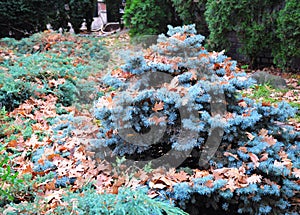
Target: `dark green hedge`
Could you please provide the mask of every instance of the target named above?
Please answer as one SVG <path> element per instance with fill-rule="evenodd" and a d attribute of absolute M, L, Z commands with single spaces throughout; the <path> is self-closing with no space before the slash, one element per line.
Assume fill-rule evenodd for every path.
<path fill-rule="evenodd" d="M 210 0 L 167 0 L 161 1 L 149 0 L 145 1 L 137 0 L 130 0 L 125 13 L 125 20 L 133 35 L 144 34 L 155 34 L 165 32 L 165 26 L 175 21 L 177 25 L 181 23 L 186 24 L 190 24 L 195 23 L 198 32 L 208 38 L 206 46 L 210 50 L 216 50 L 220 51 L 224 49 L 232 56 L 237 56 L 237 60 L 246 59 L 250 65 L 255 67 L 262 62 L 262 57 L 272 62 L 273 58 L 276 65 L 283 68 L 290 67 L 295 59 L 300 57 L 300 51 L 299 47 L 300 41 L 300 2 L 296 0 L 247 0 L 243 1 L 235 0 L 224 0 L 220 1 Z"/>
<path fill-rule="evenodd" d="M 237 38 L 240 47 L 233 47 L 233 51 L 241 53 L 249 59 L 249 64 L 256 67 L 259 62 L 259 57 L 264 56 L 274 59 L 274 63 L 278 66 L 283 68 L 290 67 L 292 62 L 295 58 L 300 56 L 299 46 L 300 22 L 300 5 L 299 1 L 293 0 L 266 0 L 242 1 L 234 0 L 221 1 L 207 0 L 205 16 L 210 33 L 208 46 L 212 49 L 223 50 L 221 49 L 229 50 L 233 44 L 230 40 L 230 35 L 234 34 Z"/>
<path fill-rule="evenodd" d="M 147 0 L 143 1 L 139 0 L 126 0 L 126 8 L 124 16 L 125 25 L 130 28 L 131 35 L 156 35 L 163 32 L 167 32 L 167 24 L 176 25 L 176 21 L 175 12 L 174 8 L 173 8 L 170 0 Z"/>

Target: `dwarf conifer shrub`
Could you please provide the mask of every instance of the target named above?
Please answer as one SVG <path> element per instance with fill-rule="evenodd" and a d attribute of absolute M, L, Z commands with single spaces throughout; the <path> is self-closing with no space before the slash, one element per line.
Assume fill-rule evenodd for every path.
<path fill-rule="evenodd" d="M 58 98 L 58 102 L 65 106 L 68 106 L 75 102 L 89 103 L 93 98 L 88 97 L 95 92 L 95 85 L 92 81 L 86 82 L 89 75 L 104 68 L 109 58 L 109 54 L 103 44 L 97 40 L 92 38 L 88 39 L 68 34 L 44 33 L 39 33 L 29 37 L 18 41 L 11 38 L 4 38 L 0 41 L 2 46 L 15 56 L 4 59 L 0 62 L 0 104 L 5 107 L 9 111 L 18 106 L 24 101 L 32 96 L 40 96 L 44 94 L 55 94 Z"/>
<path fill-rule="evenodd" d="M 186 215 L 186 213 L 180 209 L 175 207 L 168 202 L 164 201 L 160 201 L 155 199 L 151 199 L 146 193 L 147 189 L 140 188 L 136 190 L 132 190 L 128 188 L 120 188 L 118 194 L 100 194 L 96 193 L 93 189 L 85 190 L 81 193 L 71 193 L 63 198 L 63 201 L 67 202 L 71 202 L 76 201 L 74 207 L 70 206 L 71 207 L 59 207 L 54 211 L 60 214 L 68 214 L 72 211 L 76 211 L 76 213 L 81 214 L 101 214 L 105 215 L 114 214 L 128 214 L 137 215 L 141 214 L 150 215 L 154 214 L 161 215 L 165 214 L 170 215 Z"/>
<path fill-rule="evenodd" d="M 102 127 L 99 133 L 99 147 L 109 146 L 113 154 L 125 156 L 137 163 L 151 160 L 154 165 L 180 165 L 202 168 L 203 172 L 189 183 L 185 182 L 179 183 L 170 190 L 168 195 L 179 202 L 183 206 L 188 202 L 203 207 L 213 208 L 224 212 L 233 213 L 268 214 L 272 210 L 280 214 L 286 211 L 294 211 L 290 207 L 300 188 L 297 182 L 299 175 L 299 134 L 285 124 L 286 120 L 295 114 L 296 110 L 284 102 L 273 105 L 264 102 L 258 103 L 241 95 L 240 91 L 254 84 L 253 80 L 246 77 L 246 74 L 236 67 L 236 63 L 222 53 L 209 52 L 202 46 L 203 36 L 197 34 L 193 25 L 181 27 L 169 27 L 168 35 L 160 35 L 156 45 L 152 46 L 143 55 L 130 58 L 126 64 L 119 69 L 114 70 L 103 78 L 104 83 L 117 89 L 101 97 L 95 105 L 95 116 L 101 121 Z"/>
<path fill-rule="evenodd" d="M 103 215 L 124 214 L 137 215 L 141 214 L 150 215 L 188 215 L 184 211 L 179 208 L 172 205 L 167 201 L 161 201 L 150 198 L 147 194 L 147 189 L 144 188 L 136 190 L 132 190 L 129 188 L 120 188 L 117 194 L 106 193 L 102 194 L 98 193 L 87 185 L 82 192 L 64 192 L 60 200 L 60 204 L 50 213 L 56 215 L 65 215 L 74 213 L 81 215 L 90 215 L 99 214 Z M 12 210 L 7 210 L 5 214 L 10 215 L 22 213 L 23 214 L 43 213 L 47 209 L 45 205 L 41 205 L 42 200 L 40 196 L 36 196 L 33 202 L 23 202 L 19 204 L 11 204 Z"/>

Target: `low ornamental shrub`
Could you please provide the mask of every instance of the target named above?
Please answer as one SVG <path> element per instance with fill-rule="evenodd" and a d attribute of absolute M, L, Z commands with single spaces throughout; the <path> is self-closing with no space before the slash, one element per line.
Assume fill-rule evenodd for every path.
<path fill-rule="evenodd" d="M 9 111 L 17 107 L 24 101 L 32 96 L 40 96 L 43 94 L 55 94 L 58 98 L 58 102 L 65 106 L 68 106 L 75 102 L 88 103 L 94 99 L 90 97 L 95 91 L 95 85 L 92 81 L 86 82 L 89 75 L 94 73 L 105 67 L 109 57 L 109 53 L 99 40 L 83 38 L 66 34 L 65 35 L 53 33 L 40 33 L 19 41 L 9 38 L 5 38 L 0 41 L 3 46 L 15 54 L 14 58 L 3 59 L 0 63 L 0 103 Z"/>
<path fill-rule="evenodd" d="M 107 215 L 119 215 L 123 214 L 138 215 L 142 214 L 149 215 L 164 215 L 162 214 L 171 215 L 188 215 L 184 211 L 179 208 L 172 205 L 167 201 L 160 201 L 150 198 L 147 194 L 147 189 L 143 188 L 140 188 L 136 190 L 132 190 L 128 188 L 120 188 L 117 194 L 106 193 L 102 194 L 97 193 L 94 189 L 87 186 L 82 192 L 64 192 L 63 193 L 59 206 L 54 209 L 52 209 L 51 214 L 64 215 L 75 213 L 81 215 L 92 215 L 96 214 Z M 20 213 L 27 214 L 40 213 L 44 208 L 40 204 L 42 201 L 41 197 L 36 196 L 34 202 L 23 202 L 19 204 L 10 204 L 13 209 L 5 211 L 7 215 L 11 215 Z"/>
<path fill-rule="evenodd" d="M 151 160 L 153 165 L 173 166 L 177 165 L 201 168 L 203 173 L 189 183 L 185 182 L 176 184 L 172 190 L 167 190 L 166 195 L 175 200 L 183 207 L 188 201 L 192 204 L 234 214 L 240 213 L 259 214 L 282 214 L 294 211 L 292 205 L 300 190 L 299 179 L 300 162 L 299 157 L 300 150 L 299 134 L 290 127 L 285 125 L 286 120 L 295 114 L 296 110 L 284 102 L 272 105 L 264 102 L 258 103 L 251 99 L 244 97 L 239 91 L 253 85 L 254 81 L 246 77 L 246 74 L 236 67 L 236 63 L 222 53 L 209 52 L 202 46 L 203 36 L 197 35 L 194 25 L 179 27 L 169 27 L 168 36 L 160 35 L 157 44 L 148 49 L 143 55 L 130 58 L 126 64 L 119 69 L 113 70 L 102 79 L 104 83 L 117 89 L 101 97 L 95 105 L 95 117 L 100 120 L 102 126 L 99 133 L 99 147 L 110 147 L 113 155 L 125 156 L 138 164 Z M 171 153 L 173 157 L 167 157 Z"/>
<path fill-rule="evenodd" d="M 68 214 L 74 210 L 77 214 L 101 214 L 105 215 L 116 214 L 126 214 L 137 215 L 141 214 L 150 215 L 154 214 L 159 215 L 167 214 L 168 215 L 188 215 L 184 211 L 172 205 L 167 201 L 160 201 L 150 198 L 147 194 L 147 189 L 139 188 L 136 190 L 132 190 L 128 188 L 120 188 L 117 194 L 99 194 L 92 189 L 85 190 L 81 193 L 71 193 L 62 199 L 66 202 L 75 202 L 74 206 L 70 204 L 70 207 L 59 207 L 54 211 L 60 214 Z"/>

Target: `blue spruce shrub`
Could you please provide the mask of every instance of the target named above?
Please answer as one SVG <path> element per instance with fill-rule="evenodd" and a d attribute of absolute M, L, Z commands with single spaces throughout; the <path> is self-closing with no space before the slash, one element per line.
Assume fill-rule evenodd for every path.
<path fill-rule="evenodd" d="M 291 205 L 300 188 L 298 181 L 299 177 L 299 134 L 290 127 L 281 125 L 289 118 L 295 115 L 296 110 L 286 103 L 280 103 L 273 105 L 262 103 L 258 103 L 241 95 L 240 90 L 247 88 L 255 83 L 252 79 L 247 78 L 245 73 L 236 67 L 236 62 L 222 53 L 212 52 L 207 51 L 202 45 L 204 37 L 196 34 L 194 25 L 180 27 L 169 27 L 168 35 L 159 35 L 157 43 L 145 52 L 144 56 L 138 56 L 129 59 L 123 67 L 112 71 L 104 77 L 103 82 L 107 85 L 117 89 L 101 97 L 95 104 L 95 117 L 101 121 L 102 126 L 98 136 L 101 147 L 109 147 L 113 155 L 125 156 L 136 161 L 143 161 L 152 160 L 155 165 L 173 166 L 172 160 L 179 165 L 207 169 L 208 175 L 202 178 L 196 178 L 190 183 L 176 184 L 169 193 L 167 197 L 177 200 L 181 207 L 189 204 L 212 208 L 223 212 L 228 211 L 232 213 L 267 214 L 274 213 L 281 214 L 296 211 Z M 177 151 L 172 159 L 164 159 L 169 153 Z"/>

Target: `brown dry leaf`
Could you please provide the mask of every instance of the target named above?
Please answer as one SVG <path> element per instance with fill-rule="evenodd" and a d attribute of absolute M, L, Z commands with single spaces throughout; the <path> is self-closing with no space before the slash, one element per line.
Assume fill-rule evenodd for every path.
<path fill-rule="evenodd" d="M 104 161 L 100 162 L 102 163 L 97 163 L 97 169 L 98 171 L 103 173 L 109 175 L 112 170 L 112 166 L 108 163 L 107 163 Z"/>
<path fill-rule="evenodd" d="M 144 183 L 149 179 L 149 177 L 145 171 L 141 170 L 140 170 L 136 173 L 135 173 L 134 177 L 138 178 L 138 180 L 139 178 L 141 182 Z"/>
<path fill-rule="evenodd" d="M 83 177 L 79 176 L 81 177 L 77 177 L 75 181 L 75 185 L 72 187 L 76 188 L 80 188 L 87 183 L 86 182 L 86 181 Z"/>
<path fill-rule="evenodd" d="M 130 187 L 134 189 L 140 186 L 141 184 L 141 180 L 134 177 L 129 180 L 131 181 L 128 181 L 125 185 L 126 187 Z"/>
<path fill-rule="evenodd" d="M 238 156 L 233 154 L 229 152 L 224 152 L 224 156 L 228 157 L 229 156 L 230 156 L 236 159 L 237 160 L 239 160 Z"/>
<path fill-rule="evenodd" d="M 150 181 L 149 183 L 149 187 L 151 188 L 158 189 L 163 189 L 167 187 L 168 186 L 162 183 L 158 183 L 156 184 Z"/>
<path fill-rule="evenodd" d="M 268 159 L 268 153 L 262 153 L 264 154 L 260 154 L 262 155 L 259 160 L 260 162 L 265 161 Z"/>
<path fill-rule="evenodd" d="M 155 116 L 149 118 L 149 122 L 150 121 L 156 122 L 155 123 L 157 126 L 159 123 L 167 121 L 166 120 L 166 116 L 160 117 L 159 117 L 155 115 Z"/>
<path fill-rule="evenodd" d="M 160 181 L 167 185 L 168 187 L 172 187 L 172 185 L 176 182 L 174 182 L 168 178 L 164 176 L 162 177 L 157 181 Z"/>
<path fill-rule="evenodd" d="M 11 148 L 16 148 L 18 144 L 17 140 L 11 140 L 8 144 L 7 146 Z"/>
<path fill-rule="evenodd" d="M 164 106 L 164 102 L 160 101 L 159 103 L 156 102 L 153 108 L 151 109 L 156 112 L 160 110 L 163 110 Z"/>
<path fill-rule="evenodd" d="M 228 170 L 228 168 L 222 168 L 214 170 L 213 171 L 213 175 L 215 179 L 216 180 L 220 179 L 224 179 L 225 174 Z"/>
<path fill-rule="evenodd" d="M 210 187 L 208 188 L 212 188 L 214 185 L 214 181 L 212 180 L 208 180 L 207 182 L 206 180 L 205 186 Z"/>
<path fill-rule="evenodd" d="M 95 187 L 96 186 L 97 187 L 106 187 L 111 186 L 111 185 L 113 181 L 112 177 L 110 176 L 105 175 L 103 174 L 99 174 L 96 179 Z"/>
<path fill-rule="evenodd" d="M 259 158 L 257 157 L 258 156 L 252 153 L 247 154 L 249 155 L 252 162 L 254 163 L 255 167 L 258 167 L 259 165 Z"/>
<path fill-rule="evenodd" d="M 32 174 L 33 172 L 33 167 L 34 167 L 33 163 L 30 162 L 30 163 L 23 164 L 23 165 L 19 170 L 21 174 L 30 174 L 28 173 Z"/>
<path fill-rule="evenodd" d="M 260 183 L 262 178 L 262 177 L 263 176 L 254 174 L 252 175 L 251 176 L 247 178 L 247 182 L 250 184 L 256 183 Z"/>
<path fill-rule="evenodd" d="M 159 194 L 155 191 L 152 190 L 148 192 L 148 196 L 151 198 L 154 198 L 158 196 Z"/>
<path fill-rule="evenodd" d="M 248 132 L 246 132 L 248 139 L 252 141 L 255 137 L 255 136 Z"/>
<path fill-rule="evenodd" d="M 81 177 L 79 176 L 83 175 L 84 171 L 85 170 L 83 165 L 81 164 L 80 164 L 74 168 L 69 169 L 68 174 L 69 172 L 68 176 L 71 177 Z"/>
<path fill-rule="evenodd" d="M 49 190 L 45 191 L 44 199 L 45 199 L 47 203 L 48 203 L 54 200 L 55 201 L 60 201 L 64 192 L 61 188 L 60 190 Z"/>
<path fill-rule="evenodd" d="M 227 186 L 226 184 L 225 188 L 230 189 L 231 192 L 234 192 L 236 188 L 237 190 L 238 187 L 236 182 L 233 178 L 229 178 L 228 181 Z"/>
<path fill-rule="evenodd" d="M 264 141 L 270 145 L 270 146 L 274 146 L 272 145 L 276 144 L 277 140 L 272 136 L 265 135 L 267 136 L 264 137 Z"/>
<path fill-rule="evenodd" d="M 300 178 L 300 169 L 294 168 L 293 167 L 293 172 L 292 172 L 295 177 Z"/>
<path fill-rule="evenodd" d="M 247 187 L 249 184 L 247 180 L 247 176 L 242 176 L 238 179 L 238 183 L 236 183 L 240 186 L 238 187 Z"/>
<path fill-rule="evenodd" d="M 247 147 L 239 147 L 238 150 L 244 152 L 242 153 L 247 153 Z"/>
<path fill-rule="evenodd" d="M 265 137 L 268 135 L 268 130 L 264 129 L 261 129 L 259 133 L 260 136 Z"/>
<path fill-rule="evenodd" d="M 241 108 L 242 107 L 246 108 L 247 107 L 247 103 L 243 100 L 242 100 L 238 102 L 238 104 Z"/>
<path fill-rule="evenodd" d="M 195 172 L 193 178 L 201 178 L 206 176 L 209 175 L 209 172 L 205 170 L 201 170 L 197 169 L 193 171 Z"/>
<path fill-rule="evenodd" d="M 238 169 L 236 168 L 222 168 L 227 170 L 224 175 L 231 179 L 237 179 L 241 177 L 242 175 Z"/>
<path fill-rule="evenodd" d="M 187 173 L 183 171 L 178 172 L 180 173 L 176 173 L 173 175 L 176 181 L 179 182 L 187 181 L 189 177 Z"/>
<path fill-rule="evenodd" d="M 270 107 L 271 106 L 271 102 L 262 102 L 262 106 Z"/>

